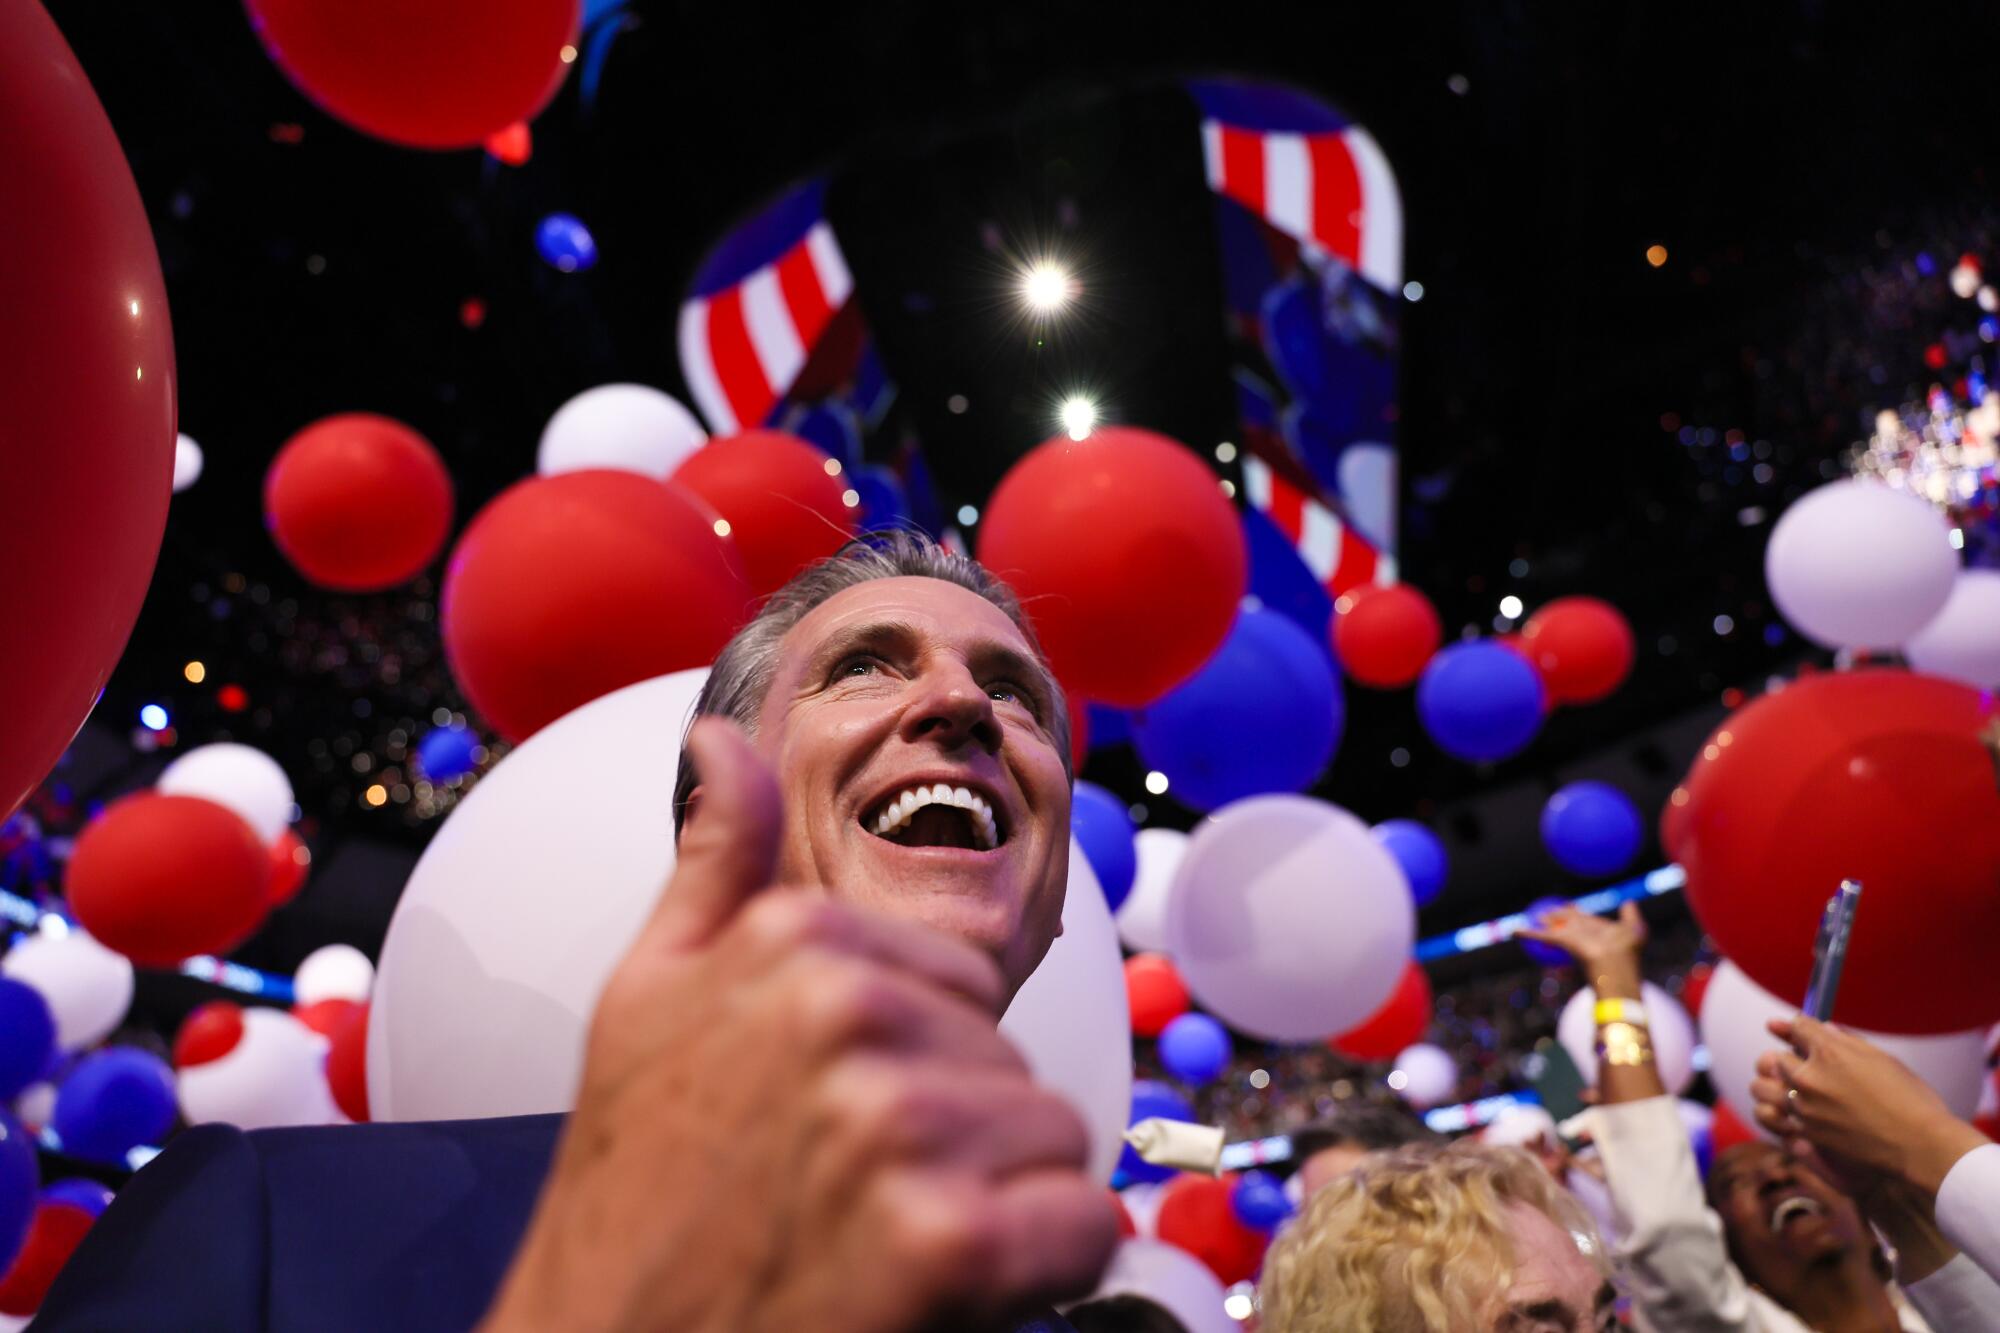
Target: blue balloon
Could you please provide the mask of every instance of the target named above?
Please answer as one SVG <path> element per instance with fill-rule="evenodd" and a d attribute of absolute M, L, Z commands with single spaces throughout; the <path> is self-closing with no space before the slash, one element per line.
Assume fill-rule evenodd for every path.
<path fill-rule="evenodd" d="M 1549 799 L 1540 819 L 1541 837 L 1557 862 L 1572 873 L 1592 877 L 1611 875 L 1630 865 L 1644 841 L 1643 821 L 1635 804 L 1620 790 L 1602 782 L 1582 781 L 1564 786 Z"/>
<path fill-rule="evenodd" d="M 10 1101 L 43 1073 L 55 1048 L 55 1025 L 50 1009 L 40 993 L 31 987 L 12 978 L 0 977 L 0 1100 Z"/>
<path fill-rule="evenodd" d="M 1139 754 L 1148 767 L 1166 774 L 1175 800 L 1204 812 L 1252 795 L 1300 791 L 1318 779 L 1335 753 L 1344 722 L 1344 701 L 1328 655 L 1289 617 L 1263 608 L 1245 608 L 1217 653 L 1192 678 L 1134 716 L 1134 732 Z"/>
<path fill-rule="evenodd" d="M 38 1202 L 39 1167 L 33 1138 L 14 1116 L 0 1112 L 0 1271 L 11 1264 L 24 1242 Z"/>
<path fill-rule="evenodd" d="M 1158 1040 L 1157 1051 L 1162 1064 L 1168 1071 L 1189 1084 L 1199 1085 L 1212 1081 L 1227 1068 L 1232 1052 L 1230 1037 L 1221 1024 L 1205 1014 L 1185 1013 L 1171 1021 L 1162 1032 Z"/>
<path fill-rule="evenodd" d="M 1281 1182 L 1269 1173 L 1252 1170 L 1240 1176 L 1231 1195 L 1231 1207 L 1238 1220 L 1254 1230 L 1271 1231 L 1288 1218 L 1294 1210 Z"/>
<path fill-rule="evenodd" d="M 1085 704 L 1089 746 L 1092 751 L 1118 744 L 1129 743 L 1132 738 L 1132 715 L 1124 710 L 1092 702 Z"/>
<path fill-rule="evenodd" d="M 1454 644 L 1438 652 L 1427 666 L 1417 686 L 1416 701 L 1420 722 L 1438 746 L 1453 757 L 1475 762 L 1502 760 L 1522 750 L 1540 730 L 1544 711 L 1543 685 L 1533 666 L 1522 656 L 1490 640 Z"/>
<path fill-rule="evenodd" d="M 132 1147 L 158 1144 L 174 1122 L 176 1110 L 175 1085 L 171 1069 L 155 1055 L 132 1047 L 110 1047 L 83 1058 L 58 1088 L 51 1124 L 66 1153 L 87 1160 L 123 1166 Z"/>
<path fill-rule="evenodd" d="M 535 242 L 538 252 L 545 261 L 562 272 L 587 271 L 597 263 L 598 253 L 595 241 L 585 224 L 574 215 L 558 212 L 545 216 L 536 229 Z"/>
<path fill-rule="evenodd" d="M 418 759 L 421 772 L 433 782 L 446 782 L 471 772 L 475 765 L 475 753 L 479 744 L 477 736 L 465 727 L 453 725 L 433 729 L 422 738 L 418 746 Z"/>
<path fill-rule="evenodd" d="M 100 1216 L 114 1199 L 114 1191 L 99 1182 L 83 1178 L 69 1178 L 52 1183 L 41 1191 L 39 1201 L 73 1207 L 88 1212 L 92 1217 Z"/>
<path fill-rule="evenodd" d="M 1136 872 L 1135 829 L 1124 802 L 1103 788 L 1080 779 L 1074 783 L 1071 814 L 1072 831 L 1102 889 L 1109 908 L 1115 912 L 1129 894 Z"/>
<path fill-rule="evenodd" d="M 1134 1124 L 1149 1118 L 1194 1122 L 1196 1117 L 1191 1103 L 1170 1087 L 1161 1083 L 1141 1080 L 1133 1083 L 1132 1110 L 1127 1124 Z M 1178 1174 L 1176 1168 L 1157 1166 L 1146 1162 L 1137 1156 L 1129 1143 L 1121 1149 L 1119 1169 L 1129 1183 L 1147 1183 L 1164 1181 Z"/>
<path fill-rule="evenodd" d="M 1410 886 L 1415 906 L 1424 907 L 1434 901 L 1443 890 L 1448 871 L 1448 860 L 1442 843 L 1428 827 L 1411 819 L 1394 819 L 1375 826 L 1372 831 L 1376 840 L 1391 853 L 1401 867 Z"/>
<path fill-rule="evenodd" d="M 1550 967 L 1562 966 L 1572 961 L 1571 955 L 1562 948 L 1539 941 L 1520 938 L 1516 940 L 1530 959 L 1543 966 Z M 1558 897 L 1544 897 L 1530 904 L 1524 911 L 1531 923 L 1538 927 L 1545 925 L 1549 915 L 1557 910 L 1570 908 L 1572 904 L 1568 900 Z"/>

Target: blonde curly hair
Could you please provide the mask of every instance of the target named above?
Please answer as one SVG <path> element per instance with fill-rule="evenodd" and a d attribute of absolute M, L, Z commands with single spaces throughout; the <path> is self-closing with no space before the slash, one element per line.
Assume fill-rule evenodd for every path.
<path fill-rule="evenodd" d="M 1510 1288 L 1517 1259 L 1505 1208 L 1516 1203 L 1538 1210 L 1570 1234 L 1608 1277 L 1609 1266 L 1601 1243 L 1585 1210 L 1527 1152 L 1464 1141 L 1447 1145 L 1417 1145 L 1372 1156 L 1352 1174 L 1320 1190 L 1271 1245 L 1259 1284 L 1264 1327 L 1272 1333 L 1459 1333 L 1484 1327 L 1495 1300 Z"/>

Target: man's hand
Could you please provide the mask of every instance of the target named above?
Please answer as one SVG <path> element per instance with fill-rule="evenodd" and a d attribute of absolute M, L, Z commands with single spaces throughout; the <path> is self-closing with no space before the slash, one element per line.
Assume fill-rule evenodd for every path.
<path fill-rule="evenodd" d="M 703 782 L 701 808 L 687 826 L 674 879 L 604 991 L 592 1020 L 579 1096 L 531 1226 L 482 1330 L 672 1330 L 676 1333 L 891 1333 L 938 1319 L 976 1328 L 1017 1308 L 1088 1290 L 1116 1242 L 1115 1214 L 1105 1191 L 1082 1176 L 1088 1135 L 1073 1109 L 1031 1082 L 1020 1056 L 995 1029 L 1005 985 L 994 962 L 969 946 L 915 925 L 843 908 L 814 893 L 770 887 L 782 816 L 774 779 L 732 724 L 704 718 L 689 739 Z"/>
<path fill-rule="evenodd" d="M 1519 935 L 1567 950 L 1576 959 L 1600 998 L 1641 998 L 1640 952 L 1647 933 L 1636 901 L 1623 904 L 1616 919 L 1607 919 L 1566 907 L 1548 913 L 1541 927 L 1521 930 Z"/>
<path fill-rule="evenodd" d="M 1881 1173 L 1933 1195 L 1958 1157 L 1988 1141 L 1977 1129 L 1957 1119 L 1934 1091 L 1897 1059 L 1855 1034 L 1804 1016 L 1769 1021 L 1768 1030 L 1792 1049 L 1761 1055 L 1752 1085 L 1756 1119 L 1769 1131 L 1787 1138 L 1803 1138 L 1844 1172 Z"/>

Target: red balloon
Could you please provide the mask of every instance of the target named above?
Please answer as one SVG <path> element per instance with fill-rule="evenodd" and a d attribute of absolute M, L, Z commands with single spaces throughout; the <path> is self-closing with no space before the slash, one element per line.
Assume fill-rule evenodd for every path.
<path fill-rule="evenodd" d="M 331 1040 L 350 1016 L 363 1006 L 354 1000 L 334 998 L 319 1001 L 309 1005 L 295 1007 L 293 1013 L 304 1026 Z"/>
<path fill-rule="evenodd" d="M 2000 1018 L 2000 968 L 1993 965 L 1990 942 L 2000 937 L 2000 780 L 1981 733 L 1995 724 L 1994 699 L 1956 683 L 1894 669 L 1813 675 L 1760 698 L 1730 716 L 1710 738 L 1681 785 L 1689 798 L 1676 817 L 1674 847 L 1686 874 L 1689 905 L 1722 952 L 1773 994 L 1803 999 L 1823 905 L 1845 877 L 1862 881 L 1864 893 L 1835 1015 L 1843 1023 L 1890 1033 L 1940 1033 L 1989 1024 Z"/>
<path fill-rule="evenodd" d="M 1391 1061 L 1403 1050 L 1422 1041 L 1428 1029 L 1433 1009 L 1433 992 L 1427 975 L 1420 965 L 1413 961 L 1408 964 L 1395 990 L 1379 1009 L 1360 1025 L 1333 1038 L 1328 1044 L 1336 1051 L 1358 1061 Z"/>
<path fill-rule="evenodd" d="M 267 904 L 274 908 L 291 900 L 304 885 L 311 859 L 310 852 L 292 829 L 286 828 L 270 846 L 270 875 L 267 892 Z"/>
<path fill-rule="evenodd" d="M 368 1004 L 356 1004 L 339 1022 L 331 1034 L 326 1063 L 326 1074 L 330 1090 L 337 1106 L 352 1121 L 364 1123 L 370 1120 L 366 1084 L 366 1039 L 369 1008 Z"/>
<path fill-rule="evenodd" d="M 269 872 L 268 850 L 247 823 L 228 808 L 206 799 L 145 791 L 117 800 L 77 838 L 68 868 L 66 894 L 79 923 L 102 944 L 141 965 L 169 967 L 197 954 L 224 954 L 254 931 L 265 915 Z"/>
<path fill-rule="evenodd" d="M 454 488 L 442 461 L 425 437 L 393 419 L 366 413 L 346 413 L 325 418 L 299 431 L 281 448 L 266 473 L 264 493 L 265 522 L 280 550 L 309 582 L 336 591 L 369 591 L 392 587 L 413 578 L 435 559 L 450 531 Z"/>
<path fill-rule="evenodd" d="M 450 558 L 442 592 L 442 629 L 447 658 L 458 683 L 487 722 L 509 740 L 520 741 L 560 715 L 618 688 L 665 673 L 708 664 L 747 615 L 749 590 L 734 544 L 716 533 L 714 512 L 675 487 L 629 471 L 588 470 L 523 480 L 497 497 L 472 520 Z"/>
<path fill-rule="evenodd" d="M 1018 592 L 1058 677 L 1092 699 L 1125 708 L 1147 705 L 1187 679 L 1211 657 L 1229 632 L 1245 589 L 1247 562 L 1239 521 L 1210 469 L 1188 449 L 1150 430 L 1101 428 L 1081 443 L 1061 436 L 1038 446 L 1008 470 L 991 498 L 978 537 L 978 559 Z"/>
<path fill-rule="evenodd" d="M 270 57 L 305 95 L 331 115 L 361 131 L 404 146 L 437 149 L 472 147 L 516 121 L 530 120 L 551 100 L 575 55 L 581 0 L 342 0 L 245 0 L 253 24 Z"/>
<path fill-rule="evenodd" d="M 1690 1015 L 1698 1015 L 1701 1011 L 1701 1005 L 1715 970 L 1711 964 L 1704 962 L 1694 964 L 1684 977 L 1679 1000 Z"/>
<path fill-rule="evenodd" d="M 1758 1141 L 1760 1136 L 1743 1122 L 1726 1102 L 1718 1100 L 1712 1108 L 1711 1138 L 1712 1160 L 1728 1148 L 1741 1144 Z"/>
<path fill-rule="evenodd" d="M 210 1001 L 199 1006 L 187 1016 L 175 1038 L 172 1050 L 172 1063 L 177 1070 L 211 1062 L 228 1054 L 242 1038 L 245 1026 L 240 1006 L 226 1001 Z"/>
<path fill-rule="evenodd" d="M 53 1282 L 96 1220 L 89 1210 L 66 1203 L 43 1200 L 35 1209 L 23 1246 L 0 1279 L 0 1312 L 20 1318 L 37 1312 Z"/>
<path fill-rule="evenodd" d="M 1632 629 L 1621 612 L 1601 599 L 1576 596 L 1557 599 L 1538 610 L 1521 628 L 1521 647 L 1542 676 L 1548 697 L 1553 703 L 1582 704 L 1603 698 L 1615 690 L 1629 674 L 1636 650 Z"/>
<path fill-rule="evenodd" d="M 1186 986 L 1171 961 L 1159 954 L 1139 954 L 1127 959 L 1124 966 L 1132 1030 L 1137 1035 L 1156 1039 L 1166 1026 L 1189 1009 L 1190 999 Z"/>
<path fill-rule="evenodd" d="M 1168 1183 L 1162 1194 L 1155 1227 L 1156 1238 L 1179 1247 L 1203 1262 L 1225 1287 L 1249 1279 L 1257 1274 L 1271 1235 L 1246 1226 L 1235 1215 L 1231 1202 L 1235 1179 L 1232 1174 L 1214 1178 L 1183 1173 Z"/>
<path fill-rule="evenodd" d="M 1442 621 L 1427 597 L 1411 585 L 1401 583 L 1386 587 L 1353 588 L 1336 600 L 1336 614 L 1332 627 L 1332 642 L 1343 673 L 1361 684 L 1378 688 L 1399 688 L 1415 681 L 1436 651 L 1442 639 Z"/>
<path fill-rule="evenodd" d="M 165 292 L 144 208 L 109 122 L 60 34 L 40 4 L 0 6 L 0 173 L 12 204 L 0 218 L 0 404 L 4 404 L 6 470 L 0 493 L 0 623 L 8 626 L 10 649 L 0 653 L 0 699 L 7 700 L 8 720 L 0 732 L 0 819 L 4 819 L 51 768 L 89 713 L 125 644 L 152 574 L 166 519 L 176 437 L 175 368 Z"/>
<path fill-rule="evenodd" d="M 755 430 L 713 440 L 687 457 L 669 479 L 704 501 L 729 524 L 729 534 L 738 544 L 754 597 L 763 598 L 778 590 L 803 568 L 835 552 L 854 535 L 859 509 L 844 500 L 850 489 L 835 460 L 806 441 L 778 431 Z"/>

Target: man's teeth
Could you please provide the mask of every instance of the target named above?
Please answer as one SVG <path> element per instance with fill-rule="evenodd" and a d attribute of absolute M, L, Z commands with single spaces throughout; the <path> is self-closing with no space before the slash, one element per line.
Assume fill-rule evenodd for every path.
<path fill-rule="evenodd" d="M 1781 1201 L 1773 1211 L 1770 1218 L 1770 1225 L 1773 1232 L 1782 1231 L 1785 1225 L 1795 1217 L 1803 1215 L 1816 1215 L 1823 1212 L 1823 1208 L 1816 1200 L 1803 1196 L 1792 1196 Z"/>
<path fill-rule="evenodd" d="M 919 809 L 932 804 L 950 805 L 969 811 L 975 832 L 983 850 L 990 850 L 999 844 L 997 824 L 991 807 L 981 796 L 967 788 L 940 784 L 908 788 L 887 804 L 874 822 L 873 831 L 878 836 L 888 837 L 901 830 Z"/>

